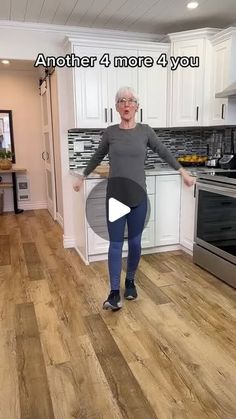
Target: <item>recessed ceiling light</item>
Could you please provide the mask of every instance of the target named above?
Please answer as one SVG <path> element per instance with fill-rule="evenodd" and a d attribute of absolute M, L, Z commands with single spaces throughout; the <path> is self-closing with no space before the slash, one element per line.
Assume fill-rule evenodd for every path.
<path fill-rule="evenodd" d="M 198 7 L 199 3 L 196 1 L 190 1 L 187 5 L 188 8 L 190 9 L 194 9 Z"/>
<path fill-rule="evenodd" d="M 1 60 L 1 63 L 4 64 L 10 64 L 10 61 L 8 60 Z"/>

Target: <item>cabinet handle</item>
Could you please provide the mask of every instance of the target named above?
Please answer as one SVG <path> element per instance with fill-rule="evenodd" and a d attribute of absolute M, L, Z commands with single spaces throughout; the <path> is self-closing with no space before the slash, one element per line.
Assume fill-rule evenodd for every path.
<path fill-rule="evenodd" d="M 107 111 L 108 111 L 106 107 L 105 109 L 105 121 L 107 124 L 108 120 L 108 116 Z"/>
<path fill-rule="evenodd" d="M 110 119 L 112 123 L 113 121 L 113 111 L 111 107 L 110 109 Z"/>
<path fill-rule="evenodd" d="M 143 110 L 141 107 L 140 112 L 140 122 L 143 122 Z"/>
<path fill-rule="evenodd" d="M 194 185 L 194 198 L 196 198 L 196 182 Z"/>
<path fill-rule="evenodd" d="M 225 119 L 224 110 L 225 112 L 225 104 L 222 104 L 222 109 L 221 118 L 224 119 Z"/>
<path fill-rule="evenodd" d="M 199 106 L 197 106 L 196 109 L 196 121 L 198 121 L 199 113 Z"/>

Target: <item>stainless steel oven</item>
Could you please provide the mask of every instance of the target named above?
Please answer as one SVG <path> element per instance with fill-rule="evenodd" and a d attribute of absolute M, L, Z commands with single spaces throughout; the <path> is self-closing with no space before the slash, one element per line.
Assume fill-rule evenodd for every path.
<path fill-rule="evenodd" d="M 213 172 L 210 174 L 205 174 L 199 175 L 196 185 L 196 201 L 195 224 L 193 256 L 193 261 L 227 283 L 236 288 L 236 170 L 222 172 Z"/>

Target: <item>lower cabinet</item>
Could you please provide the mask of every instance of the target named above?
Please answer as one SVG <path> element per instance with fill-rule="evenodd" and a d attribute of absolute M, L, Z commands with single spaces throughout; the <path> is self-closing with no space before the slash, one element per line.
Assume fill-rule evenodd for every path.
<path fill-rule="evenodd" d="M 109 246 L 107 227 L 106 225 L 105 208 L 106 182 L 96 179 L 90 179 L 86 181 L 87 210 L 87 214 L 89 222 L 87 222 L 88 254 L 93 255 L 107 253 Z M 150 217 L 143 231 L 142 238 L 142 248 L 146 248 L 155 246 L 155 176 L 147 176 L 146 181 L 148 195 L 150 207 Z M 128 250 L 128 239 L 124 240 L 123 250 Z M 93 188 L 97 187 L 94 194 L 89 195 Z M 125 238 L 127 234 L 127 227 L 125 233 Z M 93 227 L 95 227 L 96 233 L 94 232 Z M 103 238 L 107 236 L 107 240 Z"/>
<path fill-rule="evenodd" d="M 88 227 L 88 254 L 93 255 L 107 253 L 109 248 L 109 241 L 104 239 L 100 235 L 96 234 L 92 228 Z M 143 231 L 141 244 L 142 248 L 154 247 L 155 243 L 155 234 L 154 221 L 149 221 L 149 222 Z M 107 233 L 107 227 L 96 227 L 96 232 L 100 232 L 103 237 L 105 237 Z M 124 251 L 128 250 L 128 240 L 126 239 L 124 240 L 123 249 Z"/>
<path fill-rule="evenodd" d="M 154 225 L 155 227 L 155 221 L 149 221 L 144 230 L 143 229 L 141 244 L 142 248 L 147 248 L 156 246 L 155 245 L 155 230 Z"/>
<path fill-rule="evenodd" d="M 108 251 L 109 245 L 109 241 L 101 237 L 106 237 L 107 233 L 107 229 L 106 226 L 102 226 L 104 227 L 96 227 L 96 232 L 100 234 L 100 232 L 102 236 L 96 234 L 92 228 L 88 227 L 88 253 L 89 255 L 93 255 L 107 253 Z"/>
<path fill-rule="evenodd" d="M 179 244 L 179 232 L 180 204 L 180 200 L 181 180 L 179 174 L 174 175 L 161 175 L 156 177 L 156 190 L 155 199 L 156 203 L 155 207 L 155 213 L 156 217 L 155 222 L 155 234 L 156 232 L 155 246 L 161 246 L 175 244 Z"/>
<path fill-rule="evenodd" d="M 195 186 L 189 187 L 186 186 L 182 180 L 181 197 L 181 202 L 180 225 L 180 244 L 186 248 L 192 251 L 193 249 L 194 234 L 195 208 L 195 199 L 194 194 Z"/>
<path fill-rule="evenodd" d="M 169 175 L 147 176 L 146 182 L 150 208 L 150 216 L 142 234 L 142 248 L 152 248 L 156 246 L 161 246 L 179 244 L 180 240 L 179 234 L 180 224 L 180 200 L 181 180 L 178 174 Z M 88 255 L 94 255 L 105 254 L 108 252 L 109 244 L 105 213 L 105 203 L 106 183 L 96 179 L 86 180 L 87 201 L 92 205 L 87 205 L 87 212 L 89 210 L 89 224 L 87 221 L 87 233 Z M 96 188 L 96 194 L 89 197 L 91 190 L 101 183 L 101 187 Z M 128 250 L 128 241 L 125 237 L 123 251 Z M 127 227 L 124 234 L 127 238 Z M 93 227 L 95 227 L 96 233 L 94 232 Z"/>

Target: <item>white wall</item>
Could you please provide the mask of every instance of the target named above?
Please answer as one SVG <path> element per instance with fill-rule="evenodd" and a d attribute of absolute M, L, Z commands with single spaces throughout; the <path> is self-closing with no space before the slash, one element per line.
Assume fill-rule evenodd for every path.
<path fill-rule="evenodd" d="M 41 124 L 40 97 L 38 91 L 38 75 L 36 70 L 30 71 L 12 71 L 9 69 L 0 71 L 0 109 L 12 110 L 13 122 L 13 128 L 16 164 L 27 169 L 27 174 L 30 184 L 30 201 L 19 202 L 19 207 L 27 209 L 42 208 L 46 208 L 46 199 L 45 182 L 43 162 L 41 156 L 43 150 Z M 13 210 L 13 203 L 12 190 L 5 190 L 5 210 L 9 211 Z"/>
<path fill-rule="evenodd" d="M 66 28 L 32 24 L 0 22 L 0 58 L 19 59 L 28 59 L 35 60 L 39 52 L 48 55 L 65 55 L 67 51 L 65 45 L 66 36 L 84 35 L 84 38 L 100 34 L 111 39 L 113 35 L 134 39 L 135 38 L 150 41 L 156 40 L 161 37 L 157 35 L 145 35 L 122 33 L 118 31 L 107 31 L 78 28 Z M 72 69 L 65 68 L 63 69 L 57 69 L 57 76 L 58 98 L 60 150 L 61 152 L 61 169 L 63 202 L 64 234 L 64 244 L 67 246 L 74 245 L 74 234 L 73 203 L 73 190 L 72 186 L 74 179 L 69 173 L 69 164 L 67 140 L 67 130 L 75 127 L 72 76 Z"/>
<path fill-rule="evenodd" d="M 64 44 L 66 33 L 59 31 L 54 31 L 53 28 L 46 30 L 38 25 L 26 25 L 6 23 L 0 23 L 0 58 L 19 59 L 26 59 L 35 60 L 40 51 L 46 55 L 65 55 L 65 49 Z M 69 240 L 74 234 L 73 216 L 71 216 L 72 200 L 72 181 L 69 172 L 68 152 L 67 141 L 67 132 L 69 128 L 74 127 L 73 100 L 72 92 L 68 90 L 67 74 L 72 71 L 68 69 L 58 69 L 57 74 L 58 97 L 59 115 L 59 131 L 61 152 L 61 156 L 63 199 L 64 229 L 64 236 Z"/>

